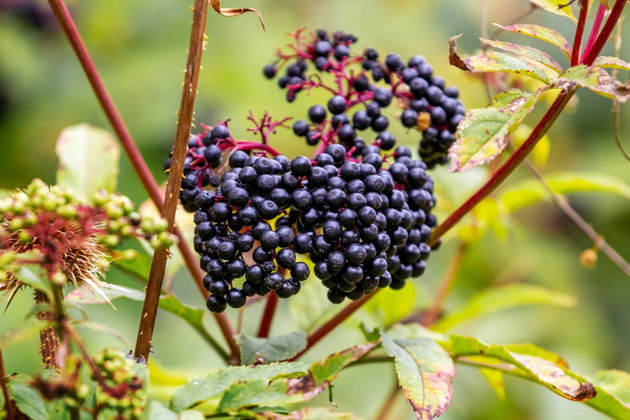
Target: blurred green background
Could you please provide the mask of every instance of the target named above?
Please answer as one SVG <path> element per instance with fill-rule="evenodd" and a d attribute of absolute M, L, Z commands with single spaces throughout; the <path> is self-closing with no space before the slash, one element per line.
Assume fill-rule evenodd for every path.
<path fill-rule="evenodd" d="M 407 57 L 419 53 L 427 57 L 437 72 L 462 90 L 462 101 L 469 107 L 484 106 L 488 101 L 481 82 L 448 65 L 448 38 L 461 32 L 460 52 L 471 53 L 478 49 L 482 0 L 262 0 L 256 1 L 226 2 L 226 6 L 252 6 L 262 10 L 267 29 L 263 32 L 254 13 L 230 19 L 211 14 L 208 21 L 208 36 L 196 110 L 197 121 L 212 124 L 219 119 L 232 118 L 231 126 L 241 139 L 248 135 L 246 117 L 251 109 L 257 116 L 267 109 L 276 117 L 293 116 L 301 119 L 316 97 L 303 96 L 290 106 L 274 83 L 262 78 L 261 67 L 272 60 L 274 49 L 286 42 L 286 33 L 302 27 L 349 31 L 359 37 L 359 49 L 368 46 Z M 578 297 L 576 308 L 527 307 L 502 312 L 459 326 L 456 331 L 496 343 L 532 342 L 564 356 L 575 370 L 589 376 L 599 369 L 616 368 L 630 371 L 630 280 L 602 254 L 594 270 L 581 267 L 578 256 L 593 244 L 550 203 L 541 203 L 518 212 L 511 221 L 509 234 L 501 239 L 490 233 L 472 245 L 446 309 L 451 311 L 486 286 L 519 281 L 542 285 Z M 54 184 L 56 164 L 55 139 L 65 126 L 86 122 L 110 129 L 76 60 L 53 19 L 46 14 L 46 1 L 36 2 L 41 14 L 11 13 L 10 0 L 0 0 L 0 188 L 25 187 L 34 176 Z M 92 54 L 111 93 L 151 168 L 160 181 L 167 179 L 160 169 L 173 139 L 191 17 L 190 1 L 148 0 L 85 0 L 68 2 Z M 630 166 L 613 143 L 610 101 L 586 92 L 579 94 L 579 108 L 562 116 L 551 132 L 552 148 L 544 172 L 563 170 L 598 172 L 630 182 Z M 453 404 L 442 419 L 595 419 L 603 417 L 588 407 L 562 399 L 535 385 L 507 378 L 507 401 L 499 400 L 478 372 L 459 365 Z M 165 366 L 199 376 L 221 365 L 210 349 L 176 318 L 160 312 L 154 357 Z M 395 374 L 389 365 L 350 369 L 335 383 L 334 396 L 340 410 L 352 411 L 368 419 L 375 415 L 392 386 Z M 599 193 L 572 195 L 572 203 L 622 255 L 630 256 L 630 208 L 627 198 Z M 90 308 L 86 315 L 109 326 L 128 340 L 134 341 L 141 303 L 118 301 L 116 312 L 107 307 Z M 426 275 L 415 281 L 415 309 L 426 307 L 455 249 L 451 240 L 432 257 Z M 5 351 L 9 371 L 30 372 L 38 367 L 37 343 L 28 341 Z M 336 331 L 306 356 L 310 360 L 362 340 L 352 322 Z M 489 22 L 509 23 L 529 9 L 528 0 L 489 0 Z M 449 183 L 449 193 L 458 204 L 469 193 L 465 185 L 484 176 L 484 170 L 454 175 L 440 169 L 437 183 Z M 147 197 L 125 157 L 121 161 L 120 191 L 140 204 Z M 22 320 L 30 310 L 30 296 L 22 292 L 1 319 L 0 332 Z M 187 274 L 180 270 L 173 278 L 176 293 L 186 303 L 203 306 Z M 570 36 L 573 27 L 569 20 L 537 11 L 523 22 L 551 25 Z M 273 144 L 288 156 L 310 151 L 287 131 L 275 137 Z M 297 329 L 284 301 L 277 316 L 276 334 Z M 252 335 L 257 327 L 261 304 L 247 308 L 242 330 Z M 109 336 L 85 332 L 93 349 L 109 345 L 130 347 Z M 392 419 L 412 418 L 411 411 L 401 397 L 390 415 Z M 110 281 L 140 288 L 137 282 L 112 269 Z M 399 141 L 416 148 L 418 137 L 399 131 Z M 521 168 L 506 184 L 530 176 Z M 630 57 L 630 43 L 626 42 L 621 57 Z M 397 305 L 397 294 L 392 294 L 391 305 Z M 327 405 L 326 397 L 318 398 L 320 405 Z M 370 322 L 369 314 L 359 317 Z"/>

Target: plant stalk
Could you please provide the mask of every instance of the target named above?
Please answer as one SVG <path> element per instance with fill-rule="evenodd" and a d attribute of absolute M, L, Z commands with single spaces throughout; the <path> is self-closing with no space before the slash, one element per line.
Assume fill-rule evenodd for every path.
<path fill-rule="evenodd" d="M 71 15 L 68 10 L 64 0 L 49 0 L 50 6 L 66 35 L 91 85 L 95 95 L 108 119 L 149 196 L 159 210 L 162 209 L 164 198 L 157 183 L 134 141 L 120 113 L 108 92 Z M 195 257 L 180 229 L 176 228 L 174 232 L 178 237 L 178 247 L 191 274 L 201 294 L 207 299 L 208 293 L 202 285 L 203 273 L 199 267 Z M 233 352 L 238 349 L 234 336 L 234 331 L 227 318 L 224 314 L 213 314 L 226 341 Z"/>
<path fill-rule="evenodd" d="M 192 122 L 203 50 L 208 6 L 208 0 L 195 0 L 191 32 L 185 76 L 179 111 L 179 115 L 171 167 L 166 188 L 165 199 L 161 214 L 168 224 L 169 230 L 173 229 L 179 194 L 181 187 L 184 164 Z M 135 353 L 136 357 L 148 360 L 152 344 L 152 338 L 169 250 L 162 248 L 155 251 L 153 258 L 136 344 Z"/>
<path fill-rule="evenodd" d="M 609 17 L 592 47 L 590 50 L 584 52 L 584 56 L 581 63 L 588 65 L 592 65 L 596 58 L 600 54 L 618 22 L 621 17 L 624 7 L 626 6 L 627 0 L 616 0 L 615 4 L 612 9 Z"/>
<path fill-rule="evenodd" d="M 571 60 L 571 66 L 575 66 L 579 63 L 581 48 L 589 7 L 589 0 L 580 0 L 580 13 L 573 44 Z"/>
<path fill-rule="evenodd" d="M 606 7 L 601 3 L 598 8 L 591 32 L 585 46 L 584 53 L 591 50 L 596 40 L 600 30 L 606 11 Z"/>
<path fill-rule="evenodd" d="M 268 296 L 262 320 L 259 329 L 258 333 L 258 337 L 265 338 L 269 337 L 269 335 L 274 318 L 277 309 L 279 298 L 275 292 L 271 292 Z"/>
<path fill-rule="evenodd" d="M 398 384 L 397 379 L 395 379 L 395 383 L 384 402 L 375 418 L 377 420 L 386 420 L 394 417 L 392 415 L 392 410 L 396 402 L 397 398 L 400 393 L 400 388 Z"/>
<path fill-rule="evenodd" d="M 9 393 L 8 386 L 8 377 L 6 371 L 2 350 L 0 348 L 0 387 L 2 391 L 4 399 L 5 411 L 9 420 L 15 417 L 13 410 L 13 405 L 12 400 Z"/>

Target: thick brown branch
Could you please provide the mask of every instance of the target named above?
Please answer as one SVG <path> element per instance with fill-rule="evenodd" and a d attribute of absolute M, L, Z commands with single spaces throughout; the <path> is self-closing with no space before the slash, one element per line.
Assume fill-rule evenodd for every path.
<path fill-rule="evenodd" d="M 174 223 L 185 160 L 192 122 L 203 49 L 208 6 L 207 0 L 195 0 L 190 41 L 182 95 L 179 111 L 179 116 L 171 167 L 166 188 L 165 200 L 162 210 L 162 217 L 167 221 L 169 228 L 173 230 Z M 151 349 L 153 333 L 168 254 L 168 249 L 157 249 L 154 255 L 141 317 L 135 352 L 136 357 L 142 357 L 147 360 Z"/>

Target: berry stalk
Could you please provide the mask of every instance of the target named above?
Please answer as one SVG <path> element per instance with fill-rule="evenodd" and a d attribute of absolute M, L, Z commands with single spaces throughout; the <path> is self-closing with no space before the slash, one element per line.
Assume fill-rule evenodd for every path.
<path fill-rule="evenodd" d="M 274 292 L 268 295 L 266 306 L 264 310 L 263 318 L 262 318 L 258 333 L 258 337 L 267 338 L 269 335 L 279 300 L 277 295 Z"/>
<path fill-rule="evenodd" d="M 596 40 L 602 25 L 606 10 L 606 7 L 601 3 L 598 8 L 591 32 L 587 41 L 584 51 L 584 57 L 587 52 L 591 50 Z"/>
<path fill-rule="evenodd" d="M 182 177 L 192 122 L 203 50 L 208 4 L 207 0 L 195 0 L 193 11 L 193 18 L 184 83 L 179 111 L 179 116 L 171 169 L 167 184 L 164 204 L 161 215 L 167 222 L 170 230 L 173 230 L 174 223 L 182 181 Z M 157 249 L 154 254 L 142 312 L 134 356 L 148 360 L 152 345 L 152 339 L 168 254 L 168 249 Z"/>
<path fill-rule="evenodd" d="M 66 35 L 93 89 L 95 95 L 120 141 L 137 174 L 149 196 L 158 209 L 162 208 L 164 198 L 155 179 L 152 174 L 133 139 L 120 113 L 108 92 L 67 7 L 63 0 L 49 0 L 50 6 Z M 176 228 L 174 232 L 178 238 L 178 247 L 193 278 L 202 295 L 206 298 L 208 294 L 202 283 L 203 275 L 197 264 L 195 257 L 180 230 Z M 233 329 L 227 318 L 221 314 L 213 314 L 232 352 L 238 348 L 234 338 Z"/>
<path fill-rule="evenodd" d="M 625 0 L 617 0 L 606 23 L 598 37 L 590 50 L 584 52 L 582 63 L 588 65 L 592 65 L 596 58 L 601 52 L 612 33 L 620 18 L 627 1 Z"/>

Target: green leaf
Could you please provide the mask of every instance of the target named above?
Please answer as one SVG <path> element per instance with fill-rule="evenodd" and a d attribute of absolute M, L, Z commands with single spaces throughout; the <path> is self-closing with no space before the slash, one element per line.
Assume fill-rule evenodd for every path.
<path fill-rule="evenodd" d="M 476 73 L 499 72 L 508 72 L 530 77 L 538 80 L 546 84 L 551 83 L 551 77 L 557 76 L 557 72 L 551 69 L 547 66 L 525 56 L 517 56 L 494 51 L 488 51 L 482 54 L 471 56 L 463 59 L 458 55 L 456 41 L 461 35 L 450 38 L 450 53 L 449 60 L 451 64 L 463 70 Z"/>
<path fill-rule="evenodd" d="M 251 381 L 235 383 L 227 389 L 220 400 L 217 412 L 222 413 L 232 413 L 246 407 L 294 404 L 305 401 L 310 398 L 304 394 L 301 384 L 293 388 L 290 381 L 279 380 L 271 382 L 264 380 Z M 298 383 L 299 379 L 295 379 L 293 383 Z"/>
<path fill-rule="evenodd" d="M 380 325 L 387 327 L 393 325 L 411 314 L 414 308 L 417 292 L 417 290 L 413 283 L 408 282 L 402 290 L 395 290 L 388 288 L 382 290 L 367 302 L 363 307 L 368 311 L 376 315 Z"/>
<path fill-rule="evenodd" d="M 310 366 L 309 370 L 316 385 L 320 385 L 326 382 L 330 382 L 347 366 L 351 363 L 360 359 L 374 349 L 378 344 L 378 342 L 370 342 L 365 344 L 354 346 L 345 350 L 330 355 L 324 360 L 315 362 Z"/>
<path fill-rule="evenodd" d="M 570 19 L 575 23 L 578 23 L 573 13 L 570 3 L 565 0 L 530 0 L 533 4 L 549 12 L 562 16 L 566 17 Z"/>
<path fill-rule="evenodd" d="M 545 179 L 552 190 L 558 194 L 567 194 L 583 192 L 605 192 L 618 195 L 630 200 L 630 184 L 619 179 L 605 174 L 582 172 L 558 172 L 545 175 Z M 549 198 L 549 193 L 539 180 L 535 179 L 526 179 L 513 185 L 499 196 L 499 199 L 504 205 L 508 211 L 513 212 L 525 207 L 547 199 Z"/>
<path fill-rule="evenodd" d="M 479 368 L 479 372 L 483 375 L 487 382 L 500 400 L 504 401 L 506 398 L 506 393 L 504 383 L 504 376 L 502 372 L 498 370 L 489 369 L 483 368 Z"/>
<path fill-rule="evenodd" d="M 89 197 L 100 189 L 112 192 L 116 189 L 116 185 L 119 168 L 120 149 L 116 141 L 109 132 L 86 124 L 67 127 L 61 133 L 57 141 L 56 152 L 59 159 L 59 166 L 57 172 L 57 184 L 70 188 Z"/>
<path fill-rule="evenodd" d="M 330 408 L 316 407 L 306 408 L 301 410 L 292 412 L 287 415 L 278 414 L 271 412 L 261 412 L 260 414 L 264 419 L 275 420 L 321 420 L 325 419 L 330 420 L 362 420 L 361 418 L 351 413 L 342 413 Z"/>
<path fill-rule="evenodd" d="M 596 58 L 592 66 L 607 68 L 613 68 L 617 69 L 630 71 L 630 63 L 627 62 L 621 59 L 616 57 L 606 56 L 600 56 Z"/>
<path fill-rule="evenodd" d="M 307 346 L 306 335 L 302 332 L 294 332 L 289 334 L 271 338 L 250 337 L 245 335 L 240 336 L 241 360 L 241 364 L 266 363 L 287 360 L 298 354 L 302 350 Z"/>
<path fill-rule="evenodd" d="M 51 287 L 46 274 L 42 266 L 33 264 L 31 265 L 22 265 L 14 274 L 17 279 L 22 283 L 27 285 L 34 289 L 42 292 L 51 297 Z"/>
<path fill-rule="evenodd" d="M 159 401 L 152 401 L 147 414 L 147 419 L 156 420 L 202 420 L 206 418 L 203 413 L 199 411 L 193 410 L 186 410 L 180 413 L 173 412 L 166 407 Z"/>
<path fill-rule="evenodd" d="M 152 258 L 146 251 L 142 250 L 137 252 L 136 256 L 132 259 L 118 258 L 112 260 L 112 264 L 127 273 L 132 275 L 146 283 L 148 281 Z"/>
<path fill-rule="evenodd" d="M 612 394 L 618 397 L 622 401 L 630 405 L 630 373 L 619 370 L 602 370 L 597 372 L 594 382 L 600 387 L 604 388 Z"/>
<path fill-rule="evenodd" d="M 562 72 L 562 68 L 558 62 L 545 52 L 536 48 L 530 46 L 500 41 L 492 40 L 484 38 L 480 38 L 483 44 L 495 48 L 510 52 L 519 55 L 527 57 L 535 61 L 545 65 L 558 73 L 558 74 Z"/>
<path fill-rule="evenodd" d="M 394 358 L 399 383 L 406 397 L 410 403 L 418 419 L 431 419 L 442 414 L 448 407 L 452 399 L 452 383 L 456 372 L 452 361 L 448 354 L 434 341 L 428 338 L 390 338 L 386 333 L 381 333 L 381 340 L 386 353 Z"/>
<path fill-rule="evenodd" d="M 70 304 L 81 305 L 90 305 L 107 303 L 114 300 L 122 297 L 137 301 L 143 301 L 145 295 L 143 291 L 120 286 L 110 283 L 103 282 L 98 285 L 103 295 L 96 294 L 88 287 L 84 285 L 70 291 L 66 296 L 66 302 Z"/>
<path fill-rule="evenodd" d="M 39 332 L 51 325 L 48 322 L 41 320 L 34 316 L 32 316 L 18 326 L 5 332 L 0 335 L 0 349 L 3 349 L 19 342 L 33 338 L 39 335 Z"/>
<path fill-rule="evenodd" d="M 497 24 L 493 24 L 503 30 L 512 32 L 535 38 L 549 43 L 557 47 L 570 59 L 571 57 L 571 46 L 564 36 L 556 30 L 538 25 L 526 24 L 518 24 L 505 26 Z"/>
<path fill-rule="evenodd" d="M 610 75 L 602 67 L 587 66 L 582 64 L 571 68 L 554 81 L 554 85 L 559 88 L 566 90 L 571 90 L 577 87 L 586 88 L 598 94 L 618 101 L 625 104 L 630 98 L 630 85 L 622 83 Z"/>
<path fill-rule="evenodd" d="M 254 366 L 240 366 L 230 367 L 214 371 L 204 377 L 191 380 L 185 385 L 177 389 L 173 395 L 171 402 L 171 409 L 179 412 L 207 400 L 221 395 L 233 384 L 239 382 L 247 382 L 260 380 L 268 382 L 276 378 L 306 375 L 308 371 L 308 364 L 297 362 L 288 362 Z"/>
<path fill-rule="evenodd" d="M 48 420 L 51 418 L 48 413 L 43 399 L 40 393 L 28 385 L 32 379 L 26 375 L 20 374 L 10 380 L 8 384 L 9 392 L 19 410 L 33 420 Z"/>
<path fill-rule="evenodd" d="M 458 172 L 466 171 L 483 164 L 487 163 L 499 155 L 507 145 L 508 135 L 514 131 L 536 104 L 542 90 L 531 93 L 514 89 L 500 94 L 495 97 L 491 105 L 487 108 L 474 109 L 469 111 L 460 125 L 456 133 L 456 141 L 450 149 L 449 154 L 452 160 L 452 170 Z"/>
<path fill-rule="evenodd" d="M 450 342 L 445 344 L 454 360 L 480 367 L 495 369 L 523 378 L 544 386 L 562 397 L 576 401 L 586 401 L 593 398 L 596 392 L 594 386 L 583 378 L 567 369 L 566 365 L 551 361 L 546 358 L 535 356 L 517 351 L 518 348 L 507 346 L 489 345 L 474 338 L 455 335 L 450 335 Z"/>
<path fill-rule="evenodd" d="M 432 328 L 437 331 L 447 331 L 460 324 L 488 314 L 515 307 L 529 305 L 551 305 L 565 307 L 572 307 L 576 305 L 576 301 L 574 297 L 569 295 L 558 293 L 541 286 L 524 284 L 511 284 L 506 286 L 484 290 L 470 299 L 468 303 L 459 309 L 437 322 Z"/>
<path fill-rule="evenodd" d="M 598 411 L 605 413 L 612 418 L 623 419 L 630 419 L 630 374 L 617 370 L 605 370 L 597 373 L 595 380 L 597 396 L 586 403 Z"/>

